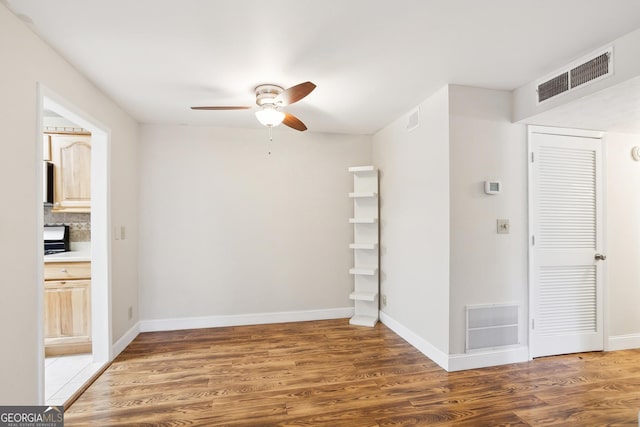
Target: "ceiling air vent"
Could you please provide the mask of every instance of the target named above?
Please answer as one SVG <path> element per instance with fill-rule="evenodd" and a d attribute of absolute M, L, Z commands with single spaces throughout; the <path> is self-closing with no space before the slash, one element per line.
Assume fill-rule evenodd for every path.
<path fill-rule="evenodd" d="M 606 49 L 588 57 L 575 62 L 569 65 L 555 74 L 555 77 L 542 82 L 537 85 L 537 102 L 540 103 L 559 95 L 573 90 L 588 83 L 607 77 L 613 73 L 612 50 L 612 46 Z"/>

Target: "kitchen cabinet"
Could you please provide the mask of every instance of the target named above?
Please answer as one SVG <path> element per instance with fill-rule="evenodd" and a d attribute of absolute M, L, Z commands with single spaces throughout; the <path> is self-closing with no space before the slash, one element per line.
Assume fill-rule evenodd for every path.
<path fill-rule="evenodd" d="M 53 211 L 62 212 L 90 212 L 91 204 L 91 135 L 61 134 L 50 134 L 49 138 L 51 154 L 51 161 L 55 164 L 54 183 L 54 198 Z"/>
<path fill-rule="evenodd" d="M 45 352 L 46 356 L 52 356 L 85 353 L 91 352 L 91 283 L 90 262 L 53 262 L 45 264 L 44 301 L 44 320 Z"/>

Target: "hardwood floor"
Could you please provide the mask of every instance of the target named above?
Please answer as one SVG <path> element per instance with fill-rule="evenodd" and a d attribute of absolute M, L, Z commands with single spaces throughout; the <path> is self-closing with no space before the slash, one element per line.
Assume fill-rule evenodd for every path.
<path fill-rule="evenodd" d="M 397 426 L 575 426 L 623 425 L 637 426 L 640 407 L 640 350 L 581 354 L 541 358 L 532 362 L 451 373 L 446 372 L 381 324 L 371 328 L 349 326 L 347 320 L 324 321 L 179 331 L 141 334 L 65 413 L 65 426 L 112 426 L 341 426 L 354 427 Z"/>

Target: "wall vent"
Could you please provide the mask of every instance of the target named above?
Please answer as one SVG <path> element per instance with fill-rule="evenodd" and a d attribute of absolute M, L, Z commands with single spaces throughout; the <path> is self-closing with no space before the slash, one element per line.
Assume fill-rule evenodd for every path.
<path fill-rule="evenodd" d="M 409 115 L 406 127 L 407 131 L 411 131 L 415 129 L 419 126 L 419 108 L 414 109 Z"/>
<path fill-rule="evenodd" d="M 568 90 L 569 88 L 569 74 L 570 73 L 566 72 L 538 85 L 538 102 L 541 102 L 555 96 Z"/>
<path fill-rule="evenodd" d="M 608 74 L 609 72 L 609 52 L 606 52 L 572 69 L 570 73 L 571 81 L 571 88 L 574 88 Z"/>
<path fill-rule="evenodd" d="M 519 306 L 516 304 L 493 304 L 489 305 L 478 305 L 466 306 L 466 352 L 477 350 L 482 350 L 493 349 L 506 346 L 515 345 L 519 343 Z"/>
<path fill-rule="evenodd" d="M 564 93 L 569 92 L 578 87 L 609 76 L 613 74 L 613 49 L 610 47 L 602 51 L 600 51 L 594 55 L 590 55 L 587 59 L 584 58 L 571 64 L 555 74 L 554 78 L 546 79 L 537 85 L 537 102 L 540 103 Z"/>

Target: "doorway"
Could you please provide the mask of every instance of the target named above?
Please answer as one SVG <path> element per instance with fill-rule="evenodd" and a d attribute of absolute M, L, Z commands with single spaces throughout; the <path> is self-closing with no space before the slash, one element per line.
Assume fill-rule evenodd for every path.
<path fill-rule="evenodd" d="M 529 214 L 530 240 L 529 244 L 530 286 L 530 357 L 604 350 L 603 290 L 604 286 L 604 215 L 603 132 L 530 126 L 529 131 Z"/>
<path fill-rule="evenodd" d="M 91 352 L 89 358 L 82 359 L 79 363 L 85 363 L 84 376 L 88 380 L 111 360 L 111 319 L 110 264 L 108 167 L 109 163 L 109 129 L 74 107 L 42 85 L 38 85 L 38 124 L 38 136 L 43 134 L 43 119 L 45 110 L 51 111 L 91 133 L 91 223 L 90 227 L 91 239 L 90 247 L 91 275 L 90 309 L 91 313 Z M 41 404 L 45 404 L 45 376 L 46 370 L 44 353 L 44 292 L 39 292 L 39 340 L 42 372 L 40 376 L 39 391 L 42 400 Z M 39 239 L 43 241 L 44 212 L 39 203 Z M 37 153 L 43 153 L 43 141 L 40 136 L 36 142 Z M 44 265 L 44 255 L 42 251 L 37 255 L 39 265 Z M 43 187 L 37 188 L 38 200 L 42 200 Z M 67 387 L 66 393 L 71 397 L 70 387 Z M 70 385 L 81 387 L 81 382 Z M 42 283 L 38 283 L 39 289 L 42 289 Z M 58 401 L 51 404 L 63 404 Z M 67 361 L 69 365 L 76 362 Z"/>

